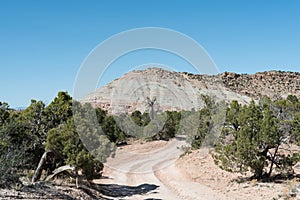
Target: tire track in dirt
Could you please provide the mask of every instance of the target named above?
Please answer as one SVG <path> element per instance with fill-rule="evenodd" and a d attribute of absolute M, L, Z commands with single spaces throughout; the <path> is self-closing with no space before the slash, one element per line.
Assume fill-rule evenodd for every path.
<path fill-rule="evenodd" d="M 115 158 L 109 160 L 105 167 L 106 169 L 104 175 L 110 178 L 106 180 L 101 180 L 102 183 L 110 183 L 127 185 L 132 186 L 137 186 L 143 184 L 154 184 L 160 187 L 154 191 L 141 195 L 128 196 L 122 199 L 151 199 L 149 198 L 158 199 L 170 199 L 174 200 L 205 199 L 211 200 L 226 199 L 226 197 L 217 193 L 217 192 L 208 187 L 195 182 L 187 177 L 175 166 L 175 162 L 181 153 L 179 147 L 186 144 L 185 141 L 179 138 L 175 138 L 159 148 L 145 153 L 142 149 L 138 149 L 133 152 L 133 154 L 129 153 L 127 149 L 120 149 Z"/>

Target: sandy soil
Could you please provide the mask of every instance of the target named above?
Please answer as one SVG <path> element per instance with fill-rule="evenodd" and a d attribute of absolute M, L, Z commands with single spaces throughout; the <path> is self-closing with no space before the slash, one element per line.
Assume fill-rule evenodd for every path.
<path fill-rule="evenodd" d="M 129 145 L 118 149 L 115 158 L 110 158 L 106 164 L 103 175 L 107 178 L 94 181 L 97 183 L 106 184 L 113 184 L 136 186 L 143 184 L 149 184 L 159 186 L 157 189 L 146 194 L 140 195 L 135 195 L 124 197 L 124 199 L 186 199 L 184 200 L 193 199 L 227 199 L 224 194 L 205 185 L 192 180 L 189 176 L 182 172 L 180 168 L 176 166 L 176 161 L 182 153 L 179 148 L 186 143 L 183 138 L 177 138 L 168 142 L 158 141 L 142 144 Z"/>
<path fill-rule="evenodd" d="M 225 171 L 221 169 L 216 165 L 214 163 L 213 159 L 209 153 L 205 158 L 201 158 L 200 155 L 202 150 L 198 150 L 186 155 L 178 160 L 175 165 L 191 180 L 201 184 L 207 186 L 215 191 L 217 191 L 224 195 L 229 199 L 244 200 L 254 199 L 256 200 L 277 199 L 285 193 L 288 193 L 288 183 L 263 183 L 255 181 L 256 180 L 239 182 L 246 179 L 249 175 L 244 175 L 237 173 L 230 173 Z"/>
<path fill-rule="evenodd" d="M 242 180 L 245 176 L 238 174 L 224 171 L 214 164 L 213 160 L 207 149 L 195 151 L 180 157 L 183 152 L 178 149 L 186 143 L 183 138 L 177 138 L 168 142 L 162 141 L 158 141 L 146 143 L 138 143 L 118 148 L 115 158 L 109 158 L 104 170 L 104 174 L 105 179 L 96 180 L 95 183 L 125 185 L 138 187 L 143 184 L 154 185 L 156 189 L 150 190 L 146 193 L 141 193 L 124 195 L 122 199 L 182 199 L 186 200 L 191 199 L 206 199 L 210 200 L 225 199 L 237 199 L 241 200 L 258 199 L 283 199 L 283 195 L 287 196 L 291 183 L 261 183 L 254 181 L 246 181 L 239 183 L 235 180 Z"/>
<path fill-rule="evenodd" d="M 114 158 L 109 158 L 105 166 L 102 179 L 94 180 L 94 184 L 88 185 L 88 190 L 78 189 L 73 185 L 60 185 L 41 183 L 24 187 L 20 190 L 0 190 L 0 199 L 104 199 L 157 200 L 161 199 L 170 200 L 224 200 L 228 199 L 245 200 L 249 200 L 253 199 L 258 200 L 300 199 L 300 196 L 291 198 L 289 197 L 290 187 L 300 184 L 300 179 L 296 179 L 285 181 L 281 183 L 263 183 L 255 181 L 247 181 L 239 182 L 236 180 L 245 180 L 245 176 L 235 173 L 230 173 L 222 170 L 215 165 L 208 149 L 197 150 L 182 156 L 181 146 L 186 145 L 184 137 L 178 137 L 169 141 L 138 142 L 118 148 Z M 295 168 L 296 173 L 300 174 L 300 162 Z"/>

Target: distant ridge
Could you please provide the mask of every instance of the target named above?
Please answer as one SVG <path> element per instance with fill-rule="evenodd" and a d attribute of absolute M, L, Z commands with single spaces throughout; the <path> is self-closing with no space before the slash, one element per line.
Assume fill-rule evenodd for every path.
<path fill-rule="evenodd" d="M 149 69 L 128 72 L 121 77 L 98 89 L 94 92 L 86 96 L 81 102 L 86 103 L 90 103 L 95 107 L 100 107 L 106 110 L 110 113 L 116 114 L 117 113 L 132 112 L 136 110 L 147 111 L 147 97 L 157 99 L 157 110 L 185 110 L 198 109 L 204 105 L 199 96 L 202 94 L 213 96 L 217 101 L 222 100 L 228 101 L 237 100 L 243 104 L 249 103 L 252 99 L 256 100 L 262 97 L 267 96 L 273 99 L 284 97 L 290 94 L 300 97 L 300 73 L 296 72 L 272 71 L 258 72 L 254 74 L 239 74 L 232 72 L 226 72 L 215 75 L 194 74 L 186 72 L 175 72 L 166 70 L 159 68 L 147 68 Z"/>

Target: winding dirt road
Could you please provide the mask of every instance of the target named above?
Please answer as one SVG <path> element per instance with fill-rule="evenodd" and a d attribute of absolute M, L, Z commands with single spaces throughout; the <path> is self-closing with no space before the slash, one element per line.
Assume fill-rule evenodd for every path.
<path fill-rule="evenodd" d="M 176 167 L 175 162 L 182 153 L 179 148 L 186 144 L 184 137 L 179 137 L 167 142 L 160 141 L 135 145 L 130 145 L 117 149 L 116 156 L 113 158 L 109 158 L 105 166 L 103 176 L 107 178 L 96 180 L 96 183 L 107 184 L 114 184 L 130 186 L 138 186 L 144 184 L 149 184 L 158 186 L 157 189 L 150 191 L 145 194 L 129 195 L 121 198 L 124 199 L 167 199 L 165 200 L 172 199 L 172 200 L 181 199 L 188 200 L 203 199 L 207 200 L 226 199 L 226 197 L 208 187 L 192 181 L 187 177 Z"/>

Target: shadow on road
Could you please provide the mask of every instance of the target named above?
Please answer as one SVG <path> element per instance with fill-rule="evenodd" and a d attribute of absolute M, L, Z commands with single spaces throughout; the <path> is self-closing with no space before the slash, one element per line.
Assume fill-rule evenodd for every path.
<path fill-rule="evenodd" d="M 114 184 L 93 184 L 92 187 L 103 194 L 103 195 L 113 197 L 121 197 L 137 195 L 145 194 L 158 188 L 159 186 L 153 184 L 149 184 L 145 183 L 138 186 L 130 186 Z"/>

